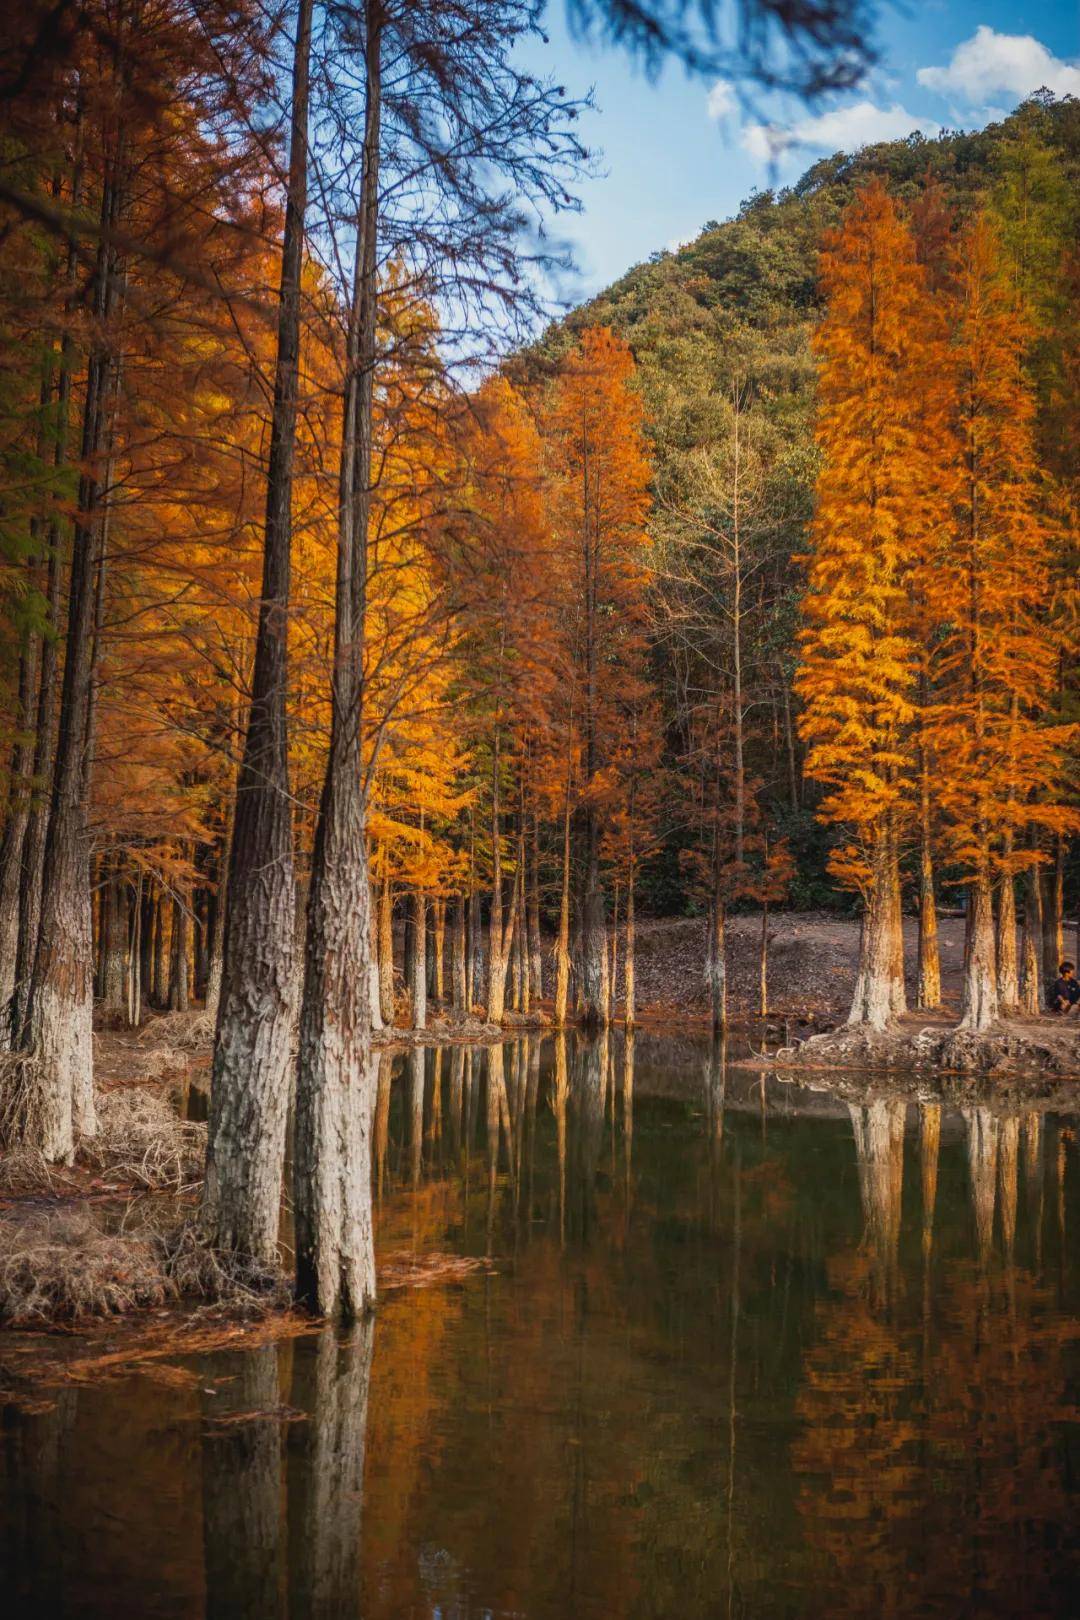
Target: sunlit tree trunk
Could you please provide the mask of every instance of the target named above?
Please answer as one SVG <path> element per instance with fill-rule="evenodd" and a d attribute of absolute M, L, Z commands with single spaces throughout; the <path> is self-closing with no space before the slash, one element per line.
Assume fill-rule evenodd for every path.
<path fill-rule="evenodd" d="M 113 242 L 124 207 L 125 137 L 118 129 L 111 137 L 101 198 L 101 236 L 93 281 L 93 339 L 86 373 L 77 513 L 73 528 L 64 665 L 48 821 L 43 854 L 40 910 L 21 1044 L 37 1057 L 38 1092 L 32 1111 L 36 1121 L 36 1144 L 50 1161 L 70 1161 L 76 1132 L 92 1134 L 96 1126 L 93 1091 L 91 902 L 87 824 L 87 751 L 92 698 L 96 567 L 109 508 L 108 440 L 117 364 L 113 325 L 123 276 Z"/>
<path fill-rule="evenodd" d="M 1012 873 L 1007 869 L 1001 879 L 998 905 L 996 951 L 998 996 L 1001 1009 L 1007 1012 L 1015 1010 L 1019 1003 L 1019 989 L 1015 887 Z"/>
<path fill-rule="evenodd" d="M 408 898 L 409 917 L 406 938 L 406 974 L 410 1003 L 412 1028 L 422 1030 L 427 1027 L 427 913 L 426 896 L 415 890 Z"/>
<path fill-rule="evenodd" d="M 189 1005 L 189 954 L 190 916 L 186 896 L 176 895 L 173 900 L 172 911 L 173 919 L 168 1003 L 171 1011 L 187 1012 Z"/>
<path fill-rule="evenodd" d="M 902 918 L 900 912 L 899 883 L 893 841 L 887 832 L 879 837 L 875 852 L 871 887 L 862 921 L 856 986 L 848 1025 L 882 1031 L 904 1010 L 904 988 L 902 970 Z"/>
<path fill-rule="evenodd" d="M 375 1271 L 371 1197 L 371 1127 L 378 1065 L 371 1052 L 371 913 L 362 750 L 363 658 L 371 492 L 374 376 L 376 363 L 377 254 L 383 17 L 380 0 L 368 0 L 365 10 L 366 103 L 352 304 L 348 324 L 339 501 L 331 738 L 315 840 L 308 907 L 296 1109 L 294 1185 L 298 1295 L 315 1311 L 357 1317 L 375 1302 Z"/>
<path fill-rule="evenodd" d="M 554 1005 L 554 1020 L 557 1027 L 561 1028 L 565 1025 L 567 1016 L 570 963 L 569 919 L 570 895 L 570 768 L 568 763 L 567 787 L 563 818 L 563 840 L 559 919 L 556 949 L 556 979 Z"/>
<path fill-rule="evenodd" d="M 301 287 L 307 194 L 309 73 L 313 0 L 299 0 L 293 53 L 289 161 L 279 299 L 276 362 L 268 465 L 262 584 L 249 717 L 238 778 L 226 897 L 226 939 L 213 1061 L 207 1159 L 200 1221 L 209 1244 L 218 1249 L 275 1265 L 290 1077 L 296 970 L 295 887 L 287 725 L 288 647 L 291 553 L 291 513 L 299 380 Z"/>
<path fill-rule="evenodd" d="M 920 788 L 920 854 L 916 1006 L 927 1011 L 937 1008 L 941 1001 L 941 975 L 930 819 L 930 785 L 923 749 Z"/>
<path fill-rule="evenodd" d="M 964 973 L 964 987 L 960 1028 L 973 1031 L 984 1031 L 995 1022 L 999 1013 L 992 900 L 989 878 L 985 868 L 976 877 L 969 889 L 969 904 L 971 908 L 971 932 Z"/>
<path fill-rule="evenodd" d="M 378 951 L 380 999 L 383 1022 L 389 1028 L 394 1020 L 393 888 L 390 876 L 385 875 L 379 891 L 379 946 Z"/>
<path fill-rule="evenodd" d="M 624 977 L 624 1018 L 626 1031 L 632 1031 L 636 1022 L 636 974 L 635 959 L 636 937 L 635 904 L 636 876 L 634 863 L 631 859 L 628 877 L 625 926 Z"/>
<path fill-rule="evenodd" d="M 532 821 L 532 834 L 528 910 L 528 939 L 531 991 L 534 1002 L 538 1004 L 543 996 L 543 957 L 540 920 L 540 890 L 538 817 L 534 814 Z"/>

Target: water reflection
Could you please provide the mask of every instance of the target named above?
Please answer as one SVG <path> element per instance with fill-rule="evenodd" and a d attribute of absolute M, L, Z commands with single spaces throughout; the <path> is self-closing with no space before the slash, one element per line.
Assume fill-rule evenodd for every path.
<path fill-rule="evenodd" d="M 1077 1554 L 1077 1261 L 1070 1247 L 1078 1195 L 1071 1122 L 1030 1109 L 880 1095 L 854 1105 L 741 1073 L 722 1043 L 674 1048 L 645 1033 L 586 1043 L 569 1036 L 383 1057 L 376 1094 L 374 1171 L 381 1256 L 490 1255 L 492 1270 L 386 1293 L 373 1326 L 341 1343 L 331 1333 L 181 1365 L 188 1383 L 139 1377 L 79 1392 L 50 1431 L 44 1415 L 12 1415 L 5 1439 L 0 1497 L 9 1591 L 34 1594 L 23 1613 L 363 1616 L 615 1616 L 1069 1615 Z"/>

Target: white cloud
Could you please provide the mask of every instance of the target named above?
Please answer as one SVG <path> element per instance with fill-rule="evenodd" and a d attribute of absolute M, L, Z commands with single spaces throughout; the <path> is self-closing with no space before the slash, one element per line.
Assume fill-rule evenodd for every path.
<path fill-rule="evenodd" d="M 916 76 L 920 86 L 943 94 L 959 96 L 973 105 L 983 104 L 994 92 L 1009 92 L 1019 100 L 1044 86 L 1058 96 L 1071 95 L 1080 96 L 1080 69 L 1056 57 L 1034 36 L 1000 34 L 987 25 L 979 25 L 974 35 L 956 48 L 947 66 L 932 66 L 919 69 Z"/>
<path fill-rule="evenodd" d="M 717 79 L 708 94 L 706 106 L 709 120 L 718 121 L 732 114 L 736 109 L 736 99 L 732 85 L 724 79 Z"/>
<path fill-rule="evenodd" d="M 774 160 L 792 147 L 807 147 L 824 150 L 853 152 L 864 146 L 904 137 L 914 131 L 930 136 L 940 133 L 940 126 L 935 122 L 910 113 L 898 102 L 881 108 L 866 99 L 785 126 L 752 124 L 744 128 L 741 138 L 743 147 L 750 156 L 763 163 Z"/>

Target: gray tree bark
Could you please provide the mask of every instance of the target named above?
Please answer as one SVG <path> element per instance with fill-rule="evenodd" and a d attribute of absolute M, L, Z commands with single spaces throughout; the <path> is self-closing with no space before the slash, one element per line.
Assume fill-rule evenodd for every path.
<path fill-rule="evenodd" d="M 200 1220 L 211 1247 L 275 1264 L 290 1074 L 295 972 L 295 893 L 287 725 L 287 648 L 291 553 L 291 503 L 298 403 L 301 285 L 307 192 L 309 75 L 313 0 L 299 0 L 293 62 L 289 167 L 280 286 L 276 366 L 267 485 L 262 590 L 249 716 L 238 782 L 226 898 L 226 930 L 221 993 L 214 1050 L 206 1171 Z"/>

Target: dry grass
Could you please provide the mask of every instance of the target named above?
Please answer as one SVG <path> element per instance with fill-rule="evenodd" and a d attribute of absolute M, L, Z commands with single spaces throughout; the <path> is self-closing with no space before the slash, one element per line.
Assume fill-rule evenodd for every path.
<path fill-rule="evenodd" d="M 43 1326 L 113 1315 L 164 1304 L 175 1297 L 175 1285 L 167 1278 L 153 1237 L 107 1232 L 97 1225 L 89 1211 L 67 1208 L 0 1219 L 0 1321 L 9 1326 Z"/>
<path fill-rule="evenodd" d="M 80 1157 L 100 1173 L 139 1189 L 180 1193 L 196 1187 L 202 1179 L 206 1147 L 206 1124 L 181 1120 L 167 1098 L 159 1092 L 139 1087 L 127 1087 L 98 1094 L 98 1130 L 96 1136 L 81 1143 Z"/>
<path fill-rule="evenodd" d="M 148 1019 L 137 1038 L 141 1045 L 165 1049 L 173 1048 L 184 1054 L 209 1048 L 213 1042 L 214 1030 L 213 1020 L 204 1010 L 196 1008 L 184 1013 L 176 1012 L 164 1013 Z"/>
<path fill-rule="evenodd" d="M 161 1231 L 156 1239 L 164 1270 L 178 1294 L 187 1299 L 197 1298 L 209 1303 L 225 1306 L 232 1312 L 258 1315 L 287 1306 L 291 1297 L 288 1281 L 283 1272 L 244 1256 L 222 1253 L 211 1248 L 204 1242 L 194 1220 Z"/>
<path fill-rule="evenodd" d="M 34 1055 L 19 1052 L 0 1054 L 0 1151 L 5 1153 L 22 1147 L 27 1140 L 39 1139 L 41 1118 L 40 1063 Z"/>

